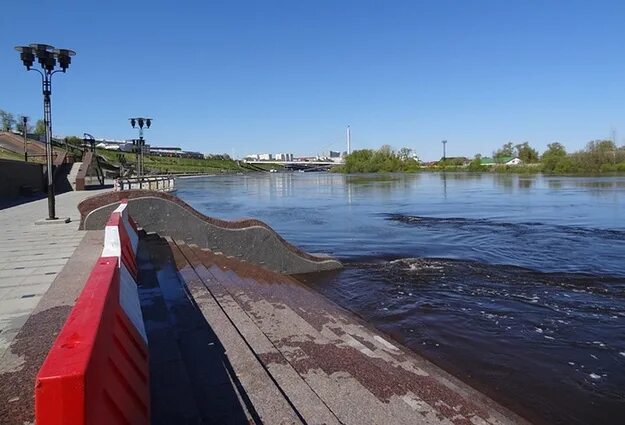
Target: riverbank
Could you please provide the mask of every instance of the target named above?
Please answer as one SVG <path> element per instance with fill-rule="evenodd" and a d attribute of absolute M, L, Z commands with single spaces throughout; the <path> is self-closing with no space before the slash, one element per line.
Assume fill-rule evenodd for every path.
<path fill-rule="evenodd" d="M 330 172 L 345 174 L 381 174 L 404 173 L 408 174 L 423 173 L 438 173 L 442 172 L 457 173 L 484 174 L 510 174 L 533 175 L 558 176 L 590 177 L 599 176 L 625 176 L 625 167 L 605 167 L 601 170 L 592 172 L 586 171 L 570 172 L 572 171 L 545 172 L 541 164 L 528 164 L 530 165 L 498 166 L 481 166 L 477 167 L 465 166 L 444 166 L 440 167 L 436 166 L 423 166 L 408 170 L 387 171 L 365 172 L 355 172 L 347 173 L 339 166 L 333 168 Z"/>

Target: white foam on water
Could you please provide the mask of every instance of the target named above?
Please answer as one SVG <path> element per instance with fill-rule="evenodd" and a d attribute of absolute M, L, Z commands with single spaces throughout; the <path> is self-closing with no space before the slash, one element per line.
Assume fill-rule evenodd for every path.
<path fill-rule="evenodd" d="M 619 352 L 620 355 L 624 357 L 625 357 L 625 352 Z"/>
<path fill-rule="evenodd" d="M 589 375 L 591 379 L 597 380 L 601 378 L 601 376 L 594 373 L 590 373 Z"/>
<path fill-rule="evenodd" d="M 543 333 L 543 329 L 539 328 L 537 328 L 534 330 L 538 333 L 542 333 L 541 334 Z"/>

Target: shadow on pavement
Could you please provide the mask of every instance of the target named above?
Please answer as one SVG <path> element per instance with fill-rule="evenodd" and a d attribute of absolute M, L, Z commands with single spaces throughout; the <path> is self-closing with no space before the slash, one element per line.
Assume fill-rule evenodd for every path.
<path fill-rule="evenodd" d="M 150 356 L 151 413 L 152 424 L 188 423 L 243 424 L 260 422 L 234 374 L 220 342 L 200 311 L 188 295 L 178 276 L 171 250 L 165 241 L 155 235 L 148 235 L 141 239 L 138 252 L 139 279 L 139 294 L 148 340 Z"/>

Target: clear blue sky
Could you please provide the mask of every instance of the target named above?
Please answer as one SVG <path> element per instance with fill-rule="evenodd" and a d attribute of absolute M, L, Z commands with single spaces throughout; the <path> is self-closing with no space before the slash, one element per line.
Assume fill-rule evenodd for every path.
<path fill-rule="evenodd" d="M 90 133 L 97 137 L 125 139 L 136 137 L 126 118 L 146 114 L 156 119 L 147 137 L 154 145 L 178 145 L 191 150 L 242 155 L 254 152 L 288 152 L 311 155 L 329 149 L 344 150 L 345 126 L 351 124 L 354 148 L 376 148 L 383 144 L 412 147 L 424 160 L 441 157 L 441 140 L 448 139 L 448 155 L 488 154 L 507 141 L 528 141 L 542 151 L 548 142 L 561 141 L 571 150 L 581 149 L 590 139 L 610 138 L 616 128 L 619 144 L 625 144 L 625 1 L 339 1 L 144 1 L 25 0 L 3 2 L 0 18 L 0 108 L 40 118 L 42 98 L 36 73 L 26 73 L 13 46 L 41 42 L 78 51 L 68 74 L 55 76 L 53 95 L 53 134 L 64 135 Z"/>

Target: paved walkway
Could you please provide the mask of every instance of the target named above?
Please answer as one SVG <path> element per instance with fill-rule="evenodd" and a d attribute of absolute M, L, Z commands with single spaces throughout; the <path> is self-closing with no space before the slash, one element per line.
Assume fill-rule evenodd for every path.
<path fill-rule="evenodd" d="M 95 191 L 70 192 L 56 196 L 56 208 L 58 217 L 70 217 L 72 221 L 67 224 L 35 225 L 35 221 L 47 216 L 47 198 L 0 210 L 0 359 L 38 303 L 86 234 L 78 231 L 79 222 L 78 203 L 86 198 L 110 189 Z"/>

